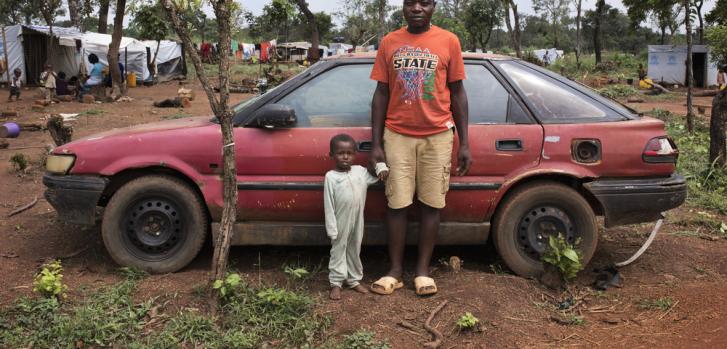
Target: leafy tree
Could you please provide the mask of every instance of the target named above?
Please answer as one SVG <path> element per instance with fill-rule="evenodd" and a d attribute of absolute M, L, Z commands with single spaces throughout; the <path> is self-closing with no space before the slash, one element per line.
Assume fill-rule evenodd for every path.
<path fill-rule="evenodd" d="M 130 24 L 134 29 L 138 37 L 145 40 L 156 40 L 157 46 L 148 67 L 153 79 L 156 76 L 156 61 L 160 46 L 160 41 L 164 39 L 169 32 L 167 15 L 163 12 L 163 8 L 160 3 L 150 4 L 142 4 L 134 9 L 133 13 L 134 17 Z"/>
<path fill-rule="evenodd" d="M 39 14 L 33 3 L 25 0 L 0 0 L 0 24 L 5 25 L 12 25 L 21 23 L 28 24 L 32 23 L 40 18 Z"/>
<path fill-rule="evenodd" d="M 723 25 L 727 22 L 727 0 L 717 0 L 715 7 L 705 16 L 705 20 L 710 24 Z"/>
<path fill-rule="evenodd" d="M 725 139 L 725 133 L 727 129 L 727 90 L 723 90 L 714 97 L 712 104 L 712 114 L 710 120 L 710 147 L 709 156 L 710 164 L 714 164 L 723 168 L 727 162 L 727 143 Z M 721 24 L 706 30 L 706 37 L 711 45 L 711 54 L 713 62 L 724 71 L 727 67 L 727 25 Z"/>
<path fill-rule="evenodd" d="M 628 9 L 627 13 L 632 22 L 633 27 L 636 28 L 649 17 L 653 18 L 661 33 L 661 44 L 666 44 L 666 30 L 670 28 L 672 36 L 678 26 L 676 19 L 679 12 L 674 10 L 679 0 L 623 0 L 623 3 Z"/>
<path fill-rule="evenodd" d="M 473 52 L 476 48 L 478 42 L 483 51 L 485 51 L 494 28 L 501 24 L 501 19 L 504 15 L 501 0 L 471 0 L 467 5 L 464 17 L 464 24 L 467 29 L 473 45 L 472 46 Z"/>
<path fill-rule="evenodd" d="M 308 60 L 314 62 L 319 59 L 319 41 L 320 39 L 318 30 L 318 26 L 316 22 L 316 17 L 310 9 L 308 3 L 304 0 L 290 0 L 295 2 L 300 12 L 305 18 L 307 23 L 307 27 L 310 33 L 311 47 L 308 51 Z"/>
<path fill-rule="evenodd" d="M 559 39 L 558 30 L 563 24 L 569 13 L 569 0 L 533 0 L 533 4 L 534 10 L 547 16 L 551 22 L 553 33 L 553 43 L 554 47 L 559 47 Z"/>
<path fill-rule="evenodd" d="M 49 29 L 49 38 L 47 41 L 47 62 L 49 63 L 53 54 L 53 25 L 56 17 L 63 14 L 63 10 L 61 8 L 61 0 L 30 0 L 31 6 L 37 10 L 41 15 Z"/>

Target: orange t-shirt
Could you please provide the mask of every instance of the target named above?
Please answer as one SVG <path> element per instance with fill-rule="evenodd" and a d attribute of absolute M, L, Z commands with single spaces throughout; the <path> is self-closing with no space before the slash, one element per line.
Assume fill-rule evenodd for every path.
<path fill-rule="evenodd" d="M 466 79 L 459 38 L 454 34 L 436 26 L 431 26 L 429 30 L 420 34 L 409 33 L 405 27 L 385 35 L 380 45 L 370 79 L 389 84 L 389 100 L 385 124 L 390 130 L 407 136 L 424 137 L 443 132 L 454 127 L 454 123 L 450 107 L 451 98 L 448 83 Z"/>

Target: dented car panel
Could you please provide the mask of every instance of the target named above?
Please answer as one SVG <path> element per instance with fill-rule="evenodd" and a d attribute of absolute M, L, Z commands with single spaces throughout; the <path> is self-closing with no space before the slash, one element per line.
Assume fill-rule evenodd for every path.
<path fill-rule="evenodd" d="M 455 235 L 454 243 L 485 243 L 490 221 L 504 198 L 521 184 L 536 179 L 566 181 L 594 198 L 593 211 L 604 214 L 608 226 L 653 220 L 656 213 L 681 205 L 686 195 L 686 187 L 674 173 L 675 163 L 645 163 L 641 156 L 649 139 L 665 136 L 664 125 L 660 120 L 637 116 L 582 91 L 574 83 L 507 57 L 470 54 L 465 56 L 468 75 L 465 85 L 471 103 L 469 133 L 473 164 L 467 177 L 453 176 L 457 153 L 453 154 L 447 205 L 442 211 L 443 225 L 471 233 Z M 311 238 L 320 232 L 323 215 L 322 183 L 324 174 L 330 169 L 329 140 L 335 134 L 346 132 L 358 142 L 359 150 L 355 163 L 366 166 L 371 138 L 369 123 L 370 97 L 374 84 L 368 77 L 374 56 L 357 55 L 324 60 L 276 88 L 235 107 L 234 130 L 237 169 L 238 215 L 242 230 L 253 231 L 256 224 L 280 235 L 278 239 L 260 235 L 259 244 L 319 244 L 327 241 Z M 55 154 L 76 154 L 76 161 L 67 176 L 46 175 L 47 197 L 62 219 L 83 224 L 93 224 L 92 208 L 106 203 L 126 172 L 136 176 L 163 172 L 185 179 L 201 196 L 212 222 L 219 222 L 223 203 L 221 173 L 222 162 L 220 125 L 212 117 L 196 117 L 155 123 L 114 130 L 86 137 L 54 149 Z M 574 95 L 582 96 L 584 104 L 594 104 L 592 110 L 603 114 L 580 121 L 547 119 L 547 101 L 517 80 L 513 72 L 535 74 Z M 297 123 L 288 127 L 263 128 L 253 122 L 254 111 L 271 104 L 290 106 L 296 111 Z M 365 214 L 372 227 L 380 227 L 385 215 L 386 203 L 382 184 L 370 188 Z M 315 86 L 325 84 L 327 76 L 349 76 L 339 88 L 315 92 Z M 254 244 L 254 235 L 236 239 L 237 243 Z M 66 184 L 87 180 L 91 189 L 80 185 Z M 510 72 L 502 67 L 510 63 Z"/>

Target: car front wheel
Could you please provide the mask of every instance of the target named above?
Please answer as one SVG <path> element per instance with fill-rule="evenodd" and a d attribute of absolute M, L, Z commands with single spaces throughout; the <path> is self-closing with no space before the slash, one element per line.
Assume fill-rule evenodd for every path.
<path fill-rule="evenodd" d="M 209 226 L 202 202 L 196 193 L 185 183 L 178 179 L 166 176 L 151 175 L 135 179 L 124 185 L 114 194 L 105 209 L 102 226 L 103 241 L 111 257 L 120 265 L 140 268 L 152 273 L 164 273 L 177 271 L 187 265 L 198 253 L 204 242 Z"/>
<path fill-rule="evenodd" d="M 526 277 L 536 277 L 543 273 L 544 269 L 541 257 L 548 247 L 548 237 L 562 234 L 567 242 L 575 245 L 582 253 L 582 266 L 586 266 L 595 252 L 598 236 L 597 220 L 588 202 L 574 189 L 558 183 L 541 181 L 527 184 L 517 189 L 507 197 L 498 211 L 494 220 L 494 232 L 493 237 L 497 250 L 509 268 L 518 275 Z"/>

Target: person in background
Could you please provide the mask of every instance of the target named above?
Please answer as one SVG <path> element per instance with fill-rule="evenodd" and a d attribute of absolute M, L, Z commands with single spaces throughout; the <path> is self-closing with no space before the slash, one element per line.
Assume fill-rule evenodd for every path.
<path fill-rule="evenodd" d="M 52 65 L 48 62 L 45 66 L 45 70 L 41 73 L 40 78 L 40 82 L 41 90 L 46 101 L 51 101 L 55 94 L 56 84 L 56 80 L 57 76 L 53 71 Z"/>
<path fill-rule="evenodd" d="M 725 90 L 727 87 L 725 80 L 725 69 L 726 68 L 722 67 L 718 69 L 717 78 L 717 85 L 719 90 Z"/>
<path fill-rule="evenodd" d="M 94 54 L 90 54 L 88 57 L 88 61 L 92 64 L 92 68 L 90 72 L 89 71 L 89 76 L 84 85 L 84 88 L 89 89 L 92 87 L 101 85 L 103 82 L 103 72 L 104 66 L 100 62 L 98 56 Z"/>
<path fill-rule="evenodd" d="M 68 83 L 66 80 L 66 76 L 65 72 L 61 71 L 60 71 L 57 78 L 56 83 L 56 88 L 55 93 L 57 96 L 70 95 Z"/>
<path fill-rule="evenodd" d="M 8 98 L 8 102 L 12 102 L 12 97 L 15 96 L 17 102 L 20 98 L 20 91 L 22 84 L 21 78 L 22 72 L 20 68 L 15 68 L 13 74 L 13 76 L 11 80 L 10 90 L 10 94 Z"/>
<path fill-rule="evenodd" d="M 120 53 L 117 58 L 120 72 L 121 80 L 122 84 L 125 80 L 125 68 L 120 59 Z M 113 87 L 113 82 L 111 70 L 109 68 L 109 70 L 108 74 L 104 80 L 104 86 L 107 87 Z"/>

